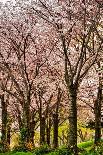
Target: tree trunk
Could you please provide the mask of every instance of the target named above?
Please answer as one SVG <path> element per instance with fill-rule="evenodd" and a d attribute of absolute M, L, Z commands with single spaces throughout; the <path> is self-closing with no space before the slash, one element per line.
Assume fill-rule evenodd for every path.
<path fill-rule="evenodd" d="M 17 120 L 18 118 L 19 129 L 20 131 L 23 126 L 22 117 L 21 118 L 21 113 L 19 109 L 18 105 L 16 105 L 18 115 Z"/>
<path fill-rule="evenodd" d="M 34 146 L 34 131 L 35 125 L 35 121 L 34 121 L 30 123 L 30 140 L 33 146 Z"/>
<path fill-rule="evenodd" d="M 26 138 L 27 142 L 30 142 L 30 109 L 29 105 L 30 107 L 29 103 L 27 106 L 26 113 L 26 117 L 27 125 L 26 123 L 27 127 L 26 126 L 27 129 L 27 140 Z"/>
<path fill-rule="evenodd" d="M 46 130 L 47 140 L 47 145 L 50 146 L 50 128 L 48 126 Z"/>
<path fill-rule="evenodd" d="M 74 155 L 77 155 L 78 154 L 77 143 L 77 89 L 76 87 L 72 85 L 71 89 L 70 87 L 69 90 L 69 125 L 68 140 L 68 147 L 73 151 Z"/>
<path fill-rule="evenodd" d="M 53 135 L 53 144 L 54 148 L 57 148 L 58 146 L 58 125 L 59 121 L 58 118 L 58 114 L 53 114 L 53 124 L 54 128 L 53 132 L 54 130 Z"/>
<path fill-rule="evenodd" d="M 10 147 L 10 140 L 11 136 L 10 135 L 11 130 L 10 123 L 7 128 L 7 145 L 8 143 Z"/>
<path fill-rule="evenodd" d="M 34 131 L 36 123 L 34 119 L 34 115 L 35 117 L 34 113 L 34 111 L 31 115 L 30 130 L 30 140 L 33 146 L 34 146 L 34 134 L 35 132 Z"/>
<path fill-rule="evenodd" d="M 23 111 L 23 122 L 21 130 L 21 137 L 22 143 L 26 143 L 30 142 L 30 102 L 26 101 L 28 102 L 24 102 Z"/>
<path fill-rule="evenodd" d="M 7 105 L 5 101 L 4 100 L 4 95 L 1 96 L 1 101 L 2 115 L 2 132 L 1 130 L 2 135 L 1 139 L 3 147 L 3 152 L 7 151 Z"/>
<path fill-rule="evenodd" d="M 97 98 L 94 105 L 95 120 L 95 144 L 97 145 L 101 138 L 101 109 L 102 95 L 102 88 L 100 87 L 99 86 L 98 91 Z"/>
<path fill-rule="evenodd" d="M 46 144 L 45 143 L 45 117 L 42 116 L 40 119 L 40 145 Z"/>
<path fill-rule="evenodd" d="M 50 137 L 51 125 L 51 119 L 49 118 L 48 117 L 47 122 L 46 135 L 46 140 L 49 147 L 50 145 Z"/>

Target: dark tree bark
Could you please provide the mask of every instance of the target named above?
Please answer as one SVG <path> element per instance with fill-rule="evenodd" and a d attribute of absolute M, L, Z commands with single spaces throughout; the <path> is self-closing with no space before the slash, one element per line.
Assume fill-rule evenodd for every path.
<path fill-rule="evenodd" d="M 47 103 L 45 114 L 46 122 L 46 142 L 49 147 L 50 145 L 50 134 L 52 123 L 50 116 L 50 110 L 51 112 L 50 106 L 53 95 L 52 93 Z"/>
<path fill-rule="evenodd" d="M 41 89 L 39 92 L 39 104 L 40 102 L 39 111 L 40 125 L 40 145 L 41 145 L 45 144 L 46 140 L 45 142 L 45 136 L 46 122 L 45 117 L 43 115 L 43 108 L 42 99 L 41 98 L 43 94 Z"/>
<path fill-rule="evenodd" d="M 30 142 L 30 105 L 29 104 L 25 107 L 27 107 L 26 112 L 26 122 L 27 120 L 26 124 L 27 134 L 27 138 L 26 136 L 27 140 L 26 138 L 27 142 Z"/>
<path fill-rule="evenodd" d="M 23 139 L 22 140 L 23 143 L 28 142 L 26 143 L 30 142 L 30 118 L 31 120 L 30 111 L 30 101 L 31 103 L 30 98 L 30 90 L 27 94 L 26 98 L 23 104 L 23 116 L 22 123 L 23 121 L 22 125 L 22 129 L 21 127 L 22 132 L 20 133 L 23 135 L 21 135 Z"/>
<path fill-rule="evenodd" d="M 46 144 L 45 143 L 45 117 L 42 116 L 40 119 L 40 145 Z"/>
<path fill-rule="evenodd" d="M 97 97 L 94 103 L 94 107 L 95 121 L 95 138 L 94 142 L 97 146 L 101 138 L 101 112 L 102 98 L 102 76 L 99 76 L 99 85 L 97 95 Z M 97 64 L 98 68 L 101 68 L 101 64 L 98 60 Z"/>
<path fill-rule="evenodd" d="M 52 119 L 48 118 L 47 122 L 46 135 L 46 140 L 49 147 L 50 145 L 50 134 L 52 123 L 51 125 L 51 120 Z"/>
<path fill-rule="evenodd" d="M 7 113 L 7 104 L 4 100 L 4 95 L 1 95 L 0 98 L 1 98 L 1 102 L 2 114 L 2 130 L 1 131 L 2 135 L 1 139 L 3 147 L 3 152 L 6 152 L 7 150 L 7 116 L 8 118 Z"/>
<path fill-rule="evenodd" d="M 11 130 L 10 123 L 7 127 L 7 144 L 11 145 L 10 144 L 10 140 L 11 136 L 10 134 Z"/>
<path fill-rule="evenodd" d="M 58 114 L 56 113 L 57 114 L 53 114 L 53 147 L 56 148 L 58 147 L 58 125 L 59 121 L 58 118 Z"/>
<path fill-rule="evenodd" d="M 16 107 L 18 116 L 17 117 L 19 126 L 19 130 L 21 130 L 23 126 L 22 118 L 21 117 L 21 113 L 17 104 Z"/>
<path fill-rule="evenodd" d="M 20 117 L 19 119 L 20 123 L 19 121 L 20 125 L 19 123 L 20 128 L 21 140 L 22 146 L 23 144 L 25 148 L 26 147 L 25 144 L 30 142 L 30 102 L 27 101 L 23 103 L 23 114 L 22 123 Z"/>
<path fill-rule="evenodd" d="M 102 97 L 102 89 L 100 85 L 98 88 L 98 91 L 97 98 L 94 105 L 95 120 L 95 141 L 94 141 L 97 146 L 99 141 L 100 141 L 101 137 L 101 111 Z"/>
<path fill-rule="evenodd" d="M 32 143 L 34 147 L 34 135 L 35 131 L 34 133 L 35 125 L 35 121 L 32 121 L 30 124 L 30 140 Z"/>
<path fill-rule="evenodd" d="M 54 114 L 53 115 L 53 121 L 54 131 L 54 135 L 53 142 L 54 148 L 57 148 L 58 146 L 58 133 L 59 121 L 59 117 L 58 119 L 59 113 L 59 108 L 62 95 L 62 92 L 60 88 L 58 88 L 58 92 L 56 104 L 56 109 Z"/>
<path fill-rule="evenodd" d="M 48 126 L 46 129 L 47 140 L 45 141 L 47 141 L 47 145 L 50 146 L 50 128 Z"/>
<path fill-rule="evenodd" d="M 77 91 L 76 93 L 77 89 L 73 84 L 69 89 L 69 124 L 68 139 L 68 147 L 75 153 L 73 154 L 77 154 L 78 153 L 77 148 Z"/>
<path fill-rule="evenodd" d="M 34 137 L 35 131 L 34 131 L 36 123 L 34 119 L 35 115 L 33 111 L 31 115 L 30 130 L 30 142 L 31 140 L 33 147 L 34 145 Z"/>

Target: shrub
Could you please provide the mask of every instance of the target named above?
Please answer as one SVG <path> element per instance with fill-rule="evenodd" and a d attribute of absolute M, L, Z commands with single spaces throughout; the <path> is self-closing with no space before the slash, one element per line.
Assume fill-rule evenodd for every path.
<path fill-rule="evenodd" d="M 32 153 L 30 152 L 25 152 L 27 153 L 23 152 L 17 152 L 14 154 L 12 155 L 32 155 Z"/>
<path fill-rule="evenodd" d="M 101 142 L 97 145 L 99 146 L 95 146 L 95 152 L 98 154 L 102 155 L 103 153 L 103 142 Z"/>
<path fill-rule="evenodd" d="M 10 147 L 8 143 L 6 142 L 0 142 L 0 153 L 7 152 L 10 150 Z"/>
<path fill-rule="evenodd" d="M 72 155 L 72 154 L 68 149 L 67 147 L 63 147 L 59 148 L 49 153 L 48 155 Z"/>
<path fill-rule="evenodd" d="M 13 149 L 13 152 L 23 152 L 32 151 L 34 147 L 32 143 L 33 142 L 29 142 L 27 143 L 20 143 L 17 147 L 16 145 Z"/>
<path fill-rule="evenodd" d="M 78 145 L 79 148 L 87 148 L 93 145 L 93 141 L 86 141 L 88 142 L 83 142 L 79 144 Z"/>
<path fill-rule="evenodd" d="M 60 147 L 57 151 L 57 155 L 71 155 L 72 153 L 67 149 L 69 148 L 63 147 L 61 149 Z"/>
<path fill-rule="evenodd" d="M 19 145 L 15 147 L 14 147 L 12 151 L 13 153 L 20 152 L 27 152 L 28 151 L 26 147 L 23 146 L 25 145 Z"/>
<path fill-rule="evenodd" d="M 41 146 L 41 147 L 34 150 L 34 152 L 36 155 L 40 155 L 49 153 L 51 150 L 48 146 L 49 145 L 45 145 Z"/>
<path fill-rule="evenodd" d="M 92 148 L 88 150 L 84 153 L 80 155 L 103 155 L 103 142 L 101 142 L 97 145 L 99 146 L 92 145 L 91 147 Z"/>

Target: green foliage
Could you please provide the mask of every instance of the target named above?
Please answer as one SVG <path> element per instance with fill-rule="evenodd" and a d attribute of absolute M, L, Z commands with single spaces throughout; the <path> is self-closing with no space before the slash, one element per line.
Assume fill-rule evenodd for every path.
<path fill-rule="evenodd" d="M 49 145 L 45 145 L 41 146 L 41 147 L 34 150 L 35 155 L 40 155 L 49 153 L 51 151 L 49 147 L 47 146 Z"/>
<path fill-rule="evenodd" d="M 95 127 L 95 122 L 92 120 L 90 120 L 87 125 L 86 127 L 92 129 L 96 128 Z"/>
<path fill-rule="evenodd" d="M 4 154 L 5 153 L 0 153 L 0 155 L 32 155 L 32 153 L 30 152 L 25 152 L 27 153 L 23 152 L 15 152 L 17 153 L 11 152 L 6 153 Z M 34 153 L 34 155 L 35 155 L 35 154 Z"/>
<path fill-rule="evenodd" d="M 99 146 L 95 146 L 95 152 L 101 155 L 102 153 L 103 155 L 103 142 L 101 142 L 97 145 Z"/>
<path fill-rule="evenodd" d="M 78 137 L 80 142 L 84 142 L 88 141 L 93 140 L 94 136 L 95 130 L 90 128 L 91 127 L 87 127 L 87 124 L 81 123 L 83 122 L 78 122 L 78 131 L 77 129 L 78 133 Z"/>
<path fill-rule="evenodd" d="M 13 150 L 12 148 L 13 152 L 16 152 L 21 151 L 19 152 L 24 151 L 22 152 L 32 151 L 34 148 L 34 144 L 33 146 L 32 142 L 27 142 L 23 143 L 19 143 L 19 145 L 14 147 L 13 146 Z"/>
<path fill-rule="evenodd" d="M 69 151 L 67 147 L 64 146 L 64 147 L 59 148 L 47 154 L 48 155 L 72 155 L 70 151 Z"/>
<path fill-rule="evenodd" d="M 79 155 L 102 155 L 103 153 L 103 142 L 101 141 L 98 145 L 98 146 L 93 145 L 93 143 L 91 146 L 87 145 L 89 146 L 84 146 L 85 149 L 86 147 L 85 152 L 85 153 Z M 90 143 L 89 142 L 89 144 L 90 144 Z"/>
<path fill-rule="evenodd" d="M 26 152 L 20 151 L 22 152 L 18 151 L 16 153 L 16 150 L 8 153 L 3 154 L 5 153 L 0 153 L 0 155 L 73 155 L 67 147 L 65 146 L 59 148 L 54 150 L 54 149 L 49 148 L 47 145 L 44 145 L 39 148 L 34 149 L 32 152 Z M 93 143 L 93 141 L 88 141 L 86 142 L 85 142 L 78 144 L 79 150 L 79 155 L 102 155 L 103 153 L 103 142 L 101 141 L 98 146 L 95 146 Z"/>
<path fill-rule="evenodd" d="M 83 148 L 87 148 L 92 146 L 93 145 L 93 141 L 86 141 L 88 142 L 83 142 L 79 144 L 78 143 L 78 147 L 82 149 Z"/>
<path fill-rule="evenodd" d="M 0 142 L 0 153 L 4 152 L 8 152 L 10 150 L 9 145 L 7 142 Z"/>
<path fill-rule="evenodd" d="M 13 152 L 24 152 L 31 151 L 33 149 L 33 145 L 32 142 L 26 142 L 25 140 L 27 136 L 27 129 L 26 128 L 22 128 L 20 131 L 19 139 L 18 144 L 19 145 L 14 145 L 13 149 L 12 147 Z"/>
<path fill-rule="evenodd" d="M 92 153 L 88 152 L 90 153 L 84 153 L 80 155 L 101 155 L 103 154 L 98 154 L 95 152 L 90 152 Z"/>
<path fill-rule="evenodd" d="M 4 152 L 4 148 L 2 143 L 0 141 L 0 153 Z"/>
<path fill-rule="evenodd" d="M 23 142 L 24 142 L 27 135 L 27 129 L 26 128 L 22 128 L 20 131 L 20 141 Z"/>
<path fill-rule="evenodd" d="M 32 153 L 30 152 L 25 153 L 23 152 L 16 152 L 15 155 L 32 155 Z"/>
<path fill-rule="evenodd" d="M 14 154 L 16 152 L 27 152 L 28 151 L 26 147 L 23 146 L 25 145 L 18 145 L 20 146 L 15 146 L 13 149 Z"/>
<path fill-rule="evenodd" d="M 71 155 L 71 152 L 67 149 L 69 148 L 63 147 L 61 148 L 60 148 L 56 151 L 57 155 Z"/>

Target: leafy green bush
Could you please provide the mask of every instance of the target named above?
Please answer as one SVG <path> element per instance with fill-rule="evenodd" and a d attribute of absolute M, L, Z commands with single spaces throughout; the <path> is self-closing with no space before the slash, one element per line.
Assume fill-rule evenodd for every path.
<path fill-rule="evenodd" d="M 95 146 L 95 152 L 98 154 L 102 155 L 103 153 L 103 142 L 101 142 L 97 145 L 99 146 Z"/>
<path fill-rule="evenodd" d="M 86 141 L 88 142 L 83 142 L 79 144 L 78 145 L 79 148 L 85 148 L 89 147 L 93 145 L 93 141 Z"/>
<path fill-rule="evenodd" d="M 36 148 L 34 151 L 35 154 L 38 155 L 46 154 L 52 151 L 51 150 L 48 146 L 49 145 L 44 145 L 39 148 Z M 33 153 L 33 155 L 34 155 L 34 154 Z"/>
<path fill-rule="evenodd" d="M 24 142 L 26 137 L 27 137 L 27 128 L 22 128 L 20 131 L 20 137 L 19 138 L 20 142 Z"/>
<path fill-rule="evenodd" d="M 46 155 L 72 155 L 70 151 L 69 151 L 67 147 L 62 147 L 60 148 L 59 148 L 53 151 Z"/>
<path fill-rule="evenodd" d="M 97 145 L 99 146 L 92 145 L 91 147 L 87 147 L 91 149 L 85 149 L 88 151 L 84 151 L 86 152 L 80 155 L 103 155 L 103 142 L 101 142 Z"/>
<path fill-rule="evenodd" d="M 30 152 L 25 152 L 27 153 L 23 152 L 17 152 L 14 154 L 12 155 L 32 155 L 32 153 Z"/>
<path fill-rule="evenodd" d="M 14 147 L 12 151 L 13 153 L 20 152 L 27 152 L 28 151 L 27 148 L 22 145 L 20 145 L 15 147 Z"/>
<path fill-rule="evenodd" d="M 63 147 L 59 149 L 58 148 L 57 153 L 59 155 L 71 155 L 71 152 L 67 149 L 69 148 Z"/>
<path fill-rule="evenodd" d="M 1 142 L 0 140 L 0 153 L 7 152 L 10 150 L 10 147 L 8 143 L 4 142 Z"/>
<path fill-rule="evenodd" d="M 89 152 L 89 153 L 84 153 L 80 155 L 100 155 L 100 154 L 98 154 L 96 152 L 91 152 L 91 153 Z M 102 154 L 101 154 L 102 155 Z"/>
<path fill-rule="evenodd" d="M 9 152 L 7 153 L 3 154 L 5 153 L 0 153 L 0 155 L 32 155 L 32 153 L 30 152 L 17 152 L 15 153 L 13 152 Z M 35 155 L 35 154 L 34 153 L 34 155 Z"/>

